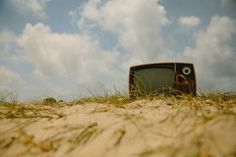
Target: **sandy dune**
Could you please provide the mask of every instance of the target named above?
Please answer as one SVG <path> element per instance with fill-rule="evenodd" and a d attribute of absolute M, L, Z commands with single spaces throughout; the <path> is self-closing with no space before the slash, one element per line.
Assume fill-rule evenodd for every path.
<path fill-rule="evenodd" d="M 106 104 L 88 104 L 69 106 L 64 105 L 51 107 L 47 106 L 40 107 L 39 116 L 30 116 L 36 114 L 32 111 L 24 112 L 24 116 L 20 117 L 8 117 L 0 116 L 0 157 L 15 157 L 22 156 L 26 157 L 37 156 L 60 157 L 64 156 L 75 157 L 167 157 L 236 157 L 236 106 L 234 105 L 226 111 L 230 114 L 221 114 L 219 109 L 215 105 L 206 104 L 201 110 L 190 106 L 181 105 L 175 106 L 162 100 L 155 100 L 151 101 L 145 100 L 140 100 L 125 105 L 125 108 L 119 108 Z M 14 111 L 6 111 L 6 108 L 0 107 L 1 112 L 9 114 Z"/>

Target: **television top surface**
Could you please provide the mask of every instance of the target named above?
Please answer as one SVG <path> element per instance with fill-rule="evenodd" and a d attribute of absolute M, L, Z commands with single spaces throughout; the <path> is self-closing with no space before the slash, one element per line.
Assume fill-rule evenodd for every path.
<path fill-rule="evenodd" d="M 181 65 L 189 65 L 193 66 L 193 63 L 187 62 L 160 62 L 156 63 L 152 63 L 144 64 L 134 65 L 129 68 L 131 69 L 136 68 L 149 67 L 157 65 L 178 65 L 176 64 Z"/>

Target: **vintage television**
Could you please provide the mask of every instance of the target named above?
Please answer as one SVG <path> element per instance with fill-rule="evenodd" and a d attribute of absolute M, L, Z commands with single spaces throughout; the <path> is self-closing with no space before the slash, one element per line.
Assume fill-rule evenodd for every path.
<path fill-rule="evenodd" d="M 159 94 L 175 94 L 173 95 L 180 94 L 189 94 L 195 96 L 196 94 L 196 80 L 195 76 L 194 65 L 191 63 L 180 63 L 173 62 L 169 63 L 154 63 L 150 64 L 138 65 L 130 67 L 129 78 L 129 93 L 130 97 L 134 97 L 147 95 L 154 94 L 154 95 Z"/>

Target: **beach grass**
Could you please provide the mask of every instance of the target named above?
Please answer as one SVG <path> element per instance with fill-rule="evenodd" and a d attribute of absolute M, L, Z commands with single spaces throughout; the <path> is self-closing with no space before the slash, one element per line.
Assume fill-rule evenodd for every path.
<path fill-rule="evenodd" d="M 156 127 L 160 130 L 155 130 L 150 134 L 160 137 L 160 139 L 169 139 L 176 140 L 176 144 L 164 144 L 158 147 L 147 147 L 146 149 L 138 151 L 139 153 L 135 156 L 145 157 L 154 156 L 163 154 L 169 157 L 173 156 L 177 153 L 184 157 L 208 157 L 211 152 L 205 148 L 210 143 L 202 142 L 205 136 L 210 139 L 204 129 L 214 124 L 227 122 L 227 118 L 230 120 L 234 119 L 234 124 L 236 119 L 236 92 L 230 92 L 214 91 L 212 92 L 199 93 L 198 96 L 184 95 L 167 96 L 163 94 L 157 95 L 145 95 L 141 97 L 131 98 L 127 95 L 123 95 L 119 93 L 115 94 L 109 94 L 102 96 L 94 96 L 80 98 L 70 101 L 58 100 L 52 97 L 47 97 L 41 100 L 32 102 L 20 102 L 12 98 L 7 100 L 3 98 L 0 99 L 0 120 L 4 125 L 7 120 L 15 125 L 0 132 L 0 154 L 6 154 L 7 149 L 21 144 L 24 149 L 16 156 L 35 156 L 29 153 L 56 153 L 63 146 L 65 146 L 63 155 L 75 156 L 77 151 L 81 152 L 85 148 L 90 147 L 91 143 L 98 141 L 99 137 L 105 138 L 111 136 L 109 143 L 113 146 L 107 146 L 110 150 L 119 148 L 130 134 L 129 126 L 133 126 L 140 135 L 141 139 L 149 136 L 146 131 Z M 97 117 L 83 124 L 79 117 L 82 116 L 88 117 L 93 116 L 104 115 L 108 115 L 106 119 L 117 117 L 116 121 L 122 118 L 121 124 L 116 124 L 123 126 L 128 123 L 127 127 L 118 127 L 112 128 L 112 125 L 107 128 L 102 127 Z M 41 128 L 44 120 L 50 122 L 43 127 L 47 131 L 52 130 L 52 134 L 44 139 L 40 140 L 35 137 L 34 133 L 26 129 L 34 124 L 39 123 Z M 161 132 L 161 126 L 171 129 L 181 130 L 175 136 L 166 132 Z M 68 117 L 73 116 L 73 112 L 79 119 L 72 119 L 72 124 L 63 123 Z M 163 116 L 160 120 L 155 120 L 150 114 L 155 111 Z M 213 141 L 210 147 L 215 147 L 217 142 Z M 189 140 L 192 144 L 185 145 L 185 140 Z M 111 135 L 107 134 L 109 129 L 114 131 Z M 28 152 L 27 149 L 32 149 L 34 152 Z M 145 108 L 145 104 L 148 104 L 150 108 Z M 93 106 L 92 110 L 87 106 Z M 56 122 L 61 125 L 53 125 Z M 104 107 L 99 109 L 99 105 Z M 162 114 L 162 112 L 166 112 L 166 115 Z M 145 127 L 141 125 L 145 122 Z M 164 108 L 161 107 L 163 104 Z M 155 123 L 150 122 L 155 121 Z"/>

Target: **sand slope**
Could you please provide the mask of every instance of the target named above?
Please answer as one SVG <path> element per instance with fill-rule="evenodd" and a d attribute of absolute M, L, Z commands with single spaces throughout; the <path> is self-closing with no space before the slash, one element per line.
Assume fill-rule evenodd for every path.
<path fill-rule="evenodd" d="M 70 106 L 63 105 L 54 107 L 48 106 L 40 106 L 39 112 L 36 117 L 32 110 L 25 111 L 23 116 L 17 116 L 18 112 L 14 112 L 14 108 L 10 110 L 2 105 L 0 108 L 2 115 L 0 113 L 0 157 L 15 157 L 22 156 L 27 157 L 36 156 L 60 157 L 64 156 L 75 157 L 163 157 L 236 157 L 236 126 L 235 105 L 228 109 L 228 114 L 224 114 L 214 105 L 206 105 L 200 109 L 194 108 L 189 105 L 185 105 L 175 106 L 162 100 L 155 100 L 151 101 L 145 100 L 140 100 L 125 105 L 123 108 L 118 108 L 111 105 L 94 103 Z M 12 117 L 3 116 L 3 112 L 5 115 L 12 113 Z"/>

